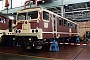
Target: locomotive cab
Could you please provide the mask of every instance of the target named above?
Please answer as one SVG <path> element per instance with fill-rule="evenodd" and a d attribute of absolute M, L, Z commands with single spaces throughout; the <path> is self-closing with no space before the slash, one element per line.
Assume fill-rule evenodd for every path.
<path fill-rule="evenodd" d="M 16 34 L 16 40 L 18 40 L 19 39 L 20 42 L 19 43 L 20 43 L 20 45 L 25 45 L 25 46 L 27 45 L 27 46 L 36 46 L 36 45 L 39 45 L 40 48 L 40 45 L 42 45 L 42 42 L 41 39 L 42 39 L 42 34 L 41 33 L 42 32 L 42 29 L 39 28 L 39 23 L 38 23 L 40 19 L 39 13 L 40 13 L 40 8 L 38 7 L 36 8 L 25 9 L 25 10 L 22 10 L 17 12 L 17 16 L 16 16 L 16 30 L 15 30 L 15 34 Z M 30 41 L 27 43 L 27 41 Z M 21 41 L 23 41 L 23 43 Z M 26 42 L 25 44 L 24 42 Z M 26 40 L 26 41 L 25 40 Z M 31 47 L 30 48 L 31 48 Z"/>
<path fill-rule="evenodd" d="M 40 8 L 36 8 L 34 9 L 27 9 L 22 11 L 18 11 L 17 15 L 16 26 L 17 24 L 16 35 L 19 35 L 26 36 L 26 33 L 28 37 L 29 36 L 31 35 L 31 37 L 33 33 L 33 36 L 37 36 L 38 33 L 40 29 L 38 29 L 39 13 Z M 38 38 L 40 38 L 39 35 Z"/>

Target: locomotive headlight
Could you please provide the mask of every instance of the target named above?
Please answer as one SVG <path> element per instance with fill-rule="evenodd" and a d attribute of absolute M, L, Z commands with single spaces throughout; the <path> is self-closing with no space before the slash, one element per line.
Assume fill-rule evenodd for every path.
<path fill-rule="evenodd" d="M 37 28 L 36 30 L 36 34 L 38 32 Z"/>
<path fill-rule="evenodd" d="M 31 41 L 31 38 L 29 38 L 29 41 Z"/>
<path fill-rule="evenodd" d="M 31 31 L 34 33 L 34 30 Z"/>
<path fill-rule="evenodd" d="M 38 29 L 34 29 L 33 28 L 32 33 L 37 33 L 38 31 Z"/>

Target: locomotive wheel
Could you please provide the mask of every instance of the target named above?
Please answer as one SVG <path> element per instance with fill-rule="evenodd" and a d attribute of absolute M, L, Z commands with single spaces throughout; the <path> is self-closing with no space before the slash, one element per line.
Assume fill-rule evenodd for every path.
<path fill-rule="evenodd" d="M 35 49 L 42 49 L 42 46 L 36 46 Z"/>
<path fill-rule="evenodd" d="M 31 49 L 31 46 L 26 46 L 26 49 Z"/>

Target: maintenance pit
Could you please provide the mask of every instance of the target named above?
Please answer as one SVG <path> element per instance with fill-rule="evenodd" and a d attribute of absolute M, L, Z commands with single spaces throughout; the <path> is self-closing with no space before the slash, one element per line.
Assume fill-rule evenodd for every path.
<path fill-rule="evenodd" d="M 49 47 L 46 46 L 40 50 L 34 50 L 36 49 L 28 50 L 22 49 L 19 47 L 0 47 L 0 60 L 8 60 L 6 59 L 11 60 L 13 59 L 14 60 L 20 59 L 18 60 L 89 60 L 90 58 L 90 51 L 89 53 L 90 49 L 90 46 L 83 46 L 69 45 L 59 45 L 59 51 L 53 52 L 49 51 Z"/>

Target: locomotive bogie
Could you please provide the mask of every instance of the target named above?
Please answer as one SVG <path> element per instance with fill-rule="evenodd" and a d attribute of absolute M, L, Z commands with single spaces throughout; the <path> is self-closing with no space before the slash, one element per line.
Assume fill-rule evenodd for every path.
<path fill-rule="evenodd" d="M 18 42 L 18 46 L 19 44 L 22 48 L 29 49 L 33 48 L 37 49 L 41 49 L 43 44 L 43 40 L 41 39 L 37 39 L 37 37 L 35 36 L 23 36 L 19 35 L 21 36 L 15 36 L 16 41 L 16 45 Z M 40 48 L 37 48 L 38 47 Z"/>

